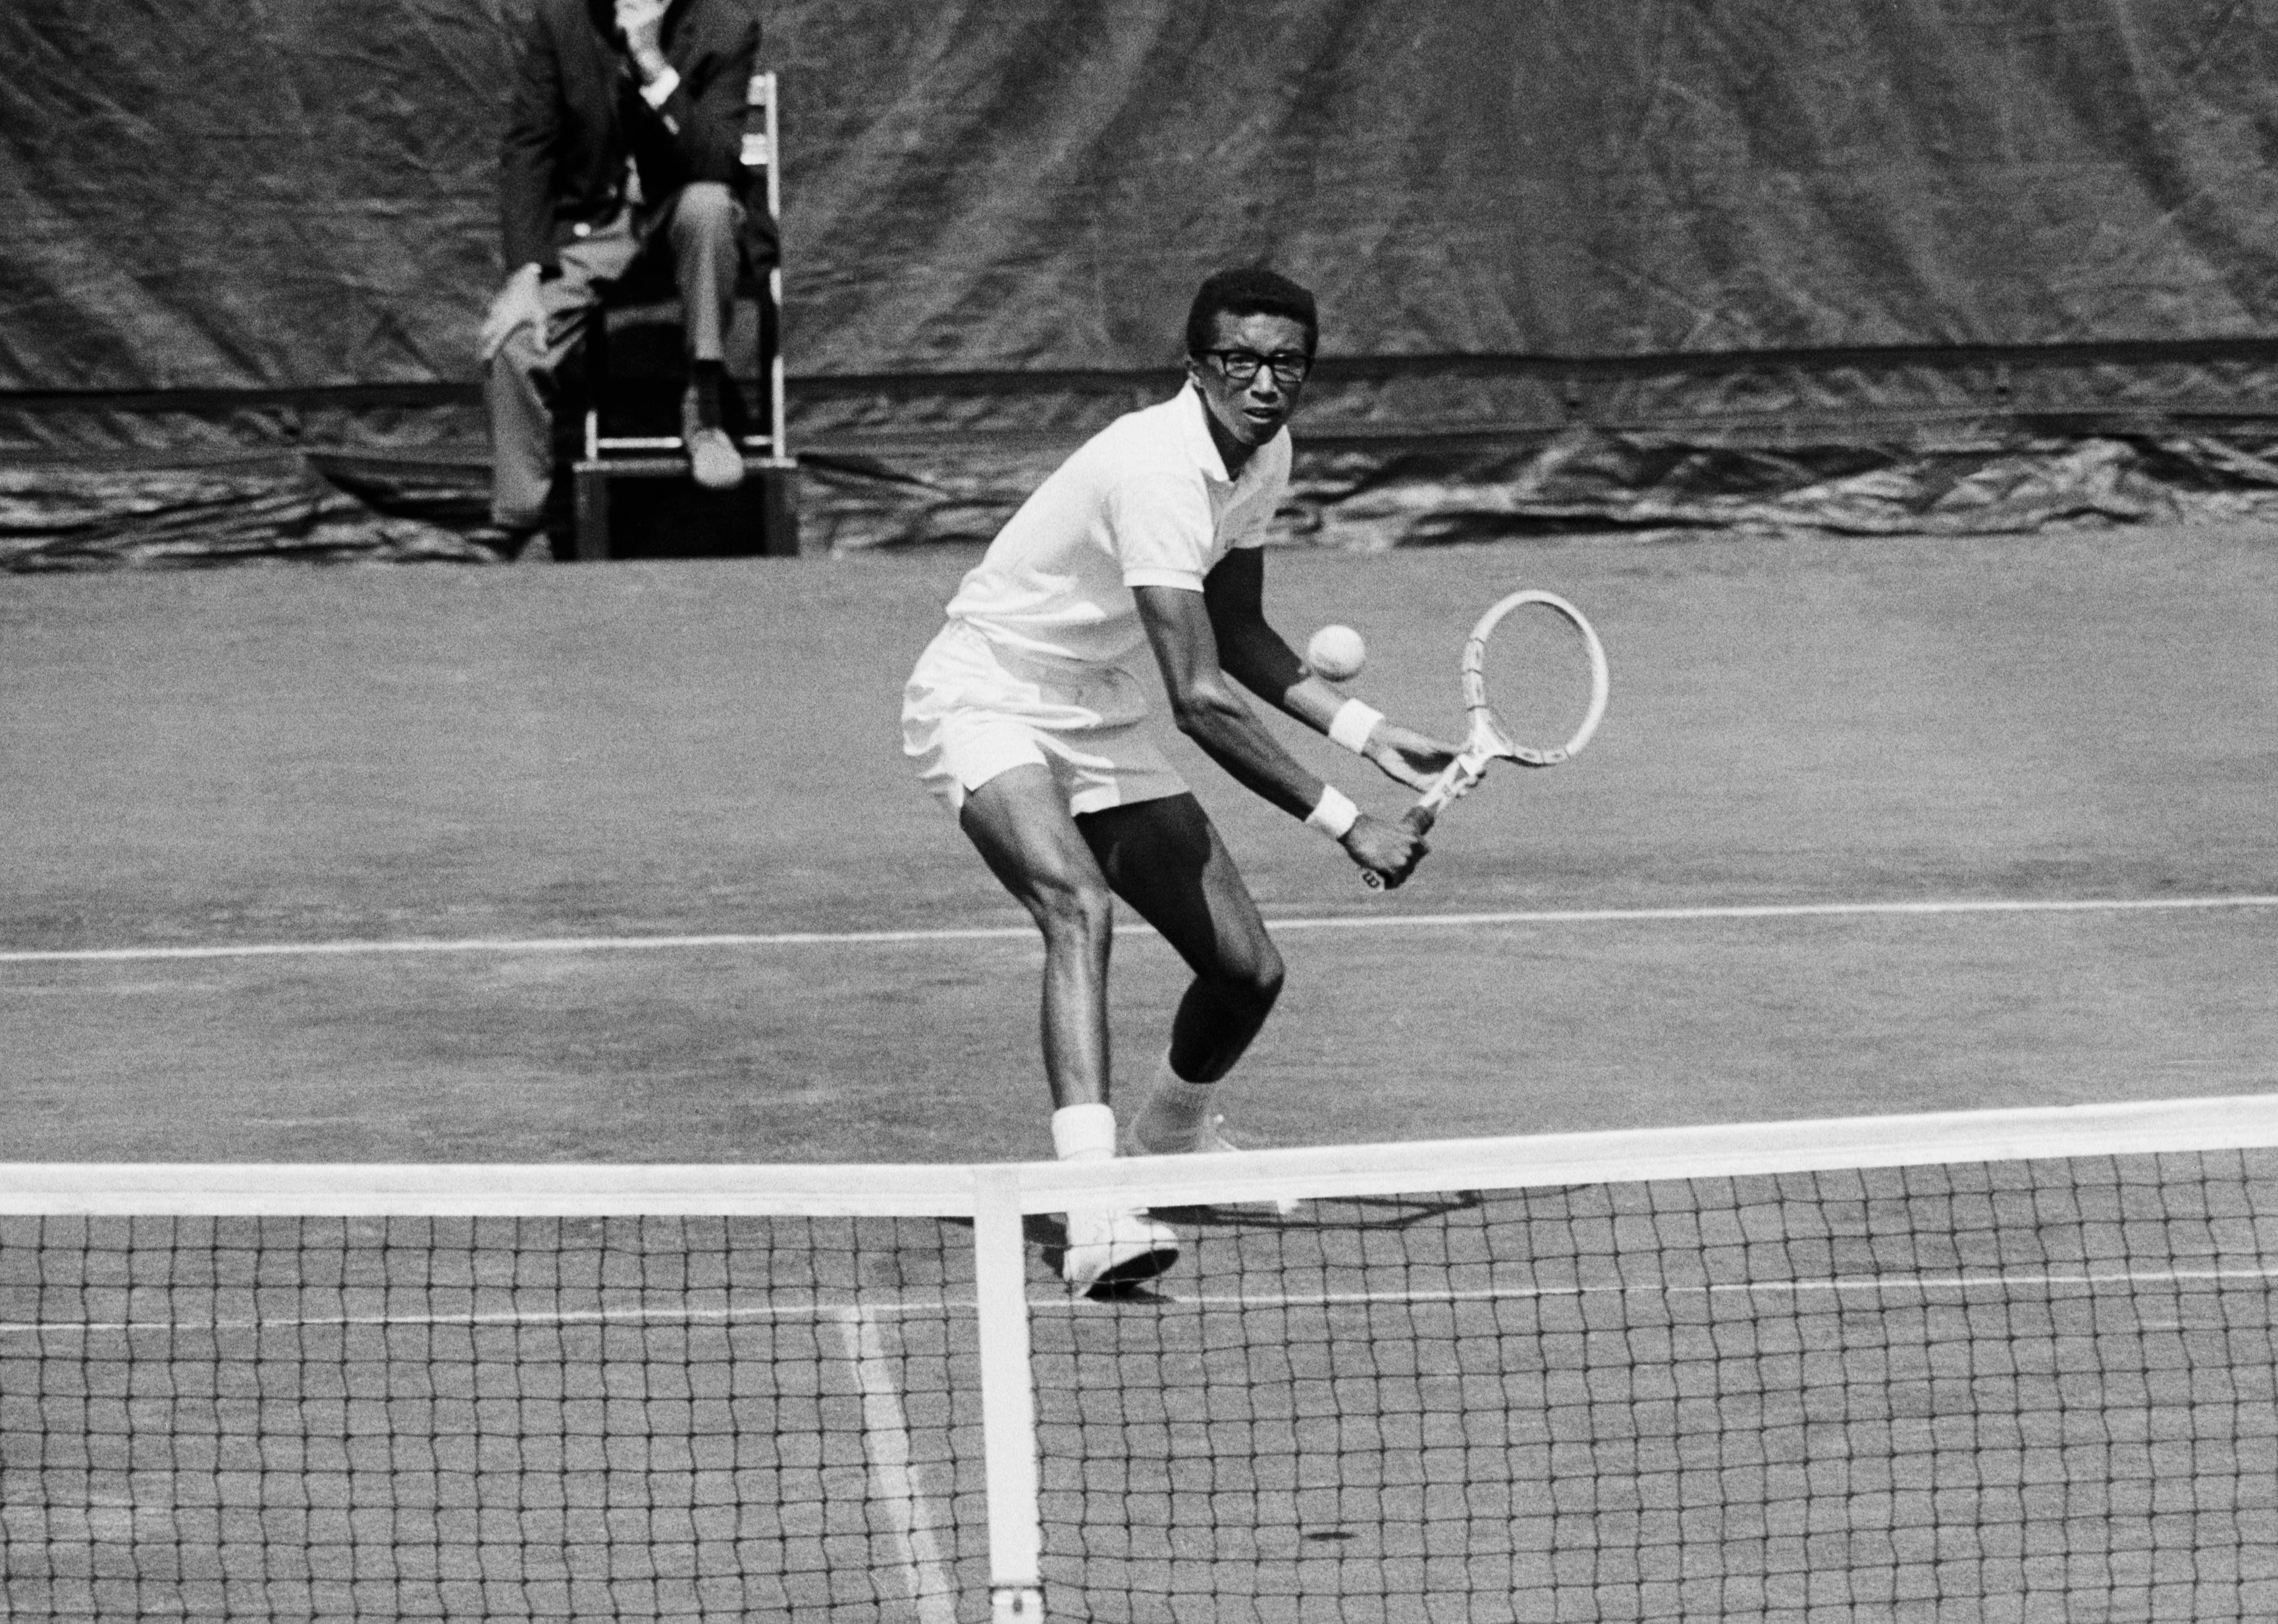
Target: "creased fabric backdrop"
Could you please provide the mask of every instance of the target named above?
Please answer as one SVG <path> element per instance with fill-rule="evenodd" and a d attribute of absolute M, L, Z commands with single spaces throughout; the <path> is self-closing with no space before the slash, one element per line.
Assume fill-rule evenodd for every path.
<path fill-rule="evenodd" d="M 1164 385 L 1192 285 L 1219 264 L 1264 258 L 1321 293 L 1328 355 L 1306 423 L 1316 444 L 1571 432 L 1887 440 L 1892 423 L 2056 420 L 2132 432 L 2266 413 L 2278 374 L 2276 0 L 771 0 L 762 56 L 783 80 L 789 349 L 799 435 L 827 452 L 1020 436 L 1064 442 Z M 520 0 L 11 0 L 0 29 L 0 445 L 65 453 L 319 445 L 375 446 L 476 440 L 474 330 L 495 279 L 494 149 Z"/>

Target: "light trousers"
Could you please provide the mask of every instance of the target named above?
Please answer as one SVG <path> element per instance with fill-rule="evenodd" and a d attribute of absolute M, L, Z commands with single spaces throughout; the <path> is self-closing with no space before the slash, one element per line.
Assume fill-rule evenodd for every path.
<path fill-rule="evenodd" d="M 509 530 L 533 530 L 542 520 L 554 477 L 554 407 L 558 370 L 583 337 L 606 294 L 630 274 L 650 274 L 659 255 L 666 256 L 683 302 L 687 353 L 692 362 L 722 362 L 738 279 L 744 210 L 729 186 L 716 181 L 691 182 L 655 210 L 625 210 L 560 248 L 560 275 L 539 285 L 547 316 L 545 332 L 520 328 L 486 366 L 485 386 L 493 455 L 493 522 Z"/>

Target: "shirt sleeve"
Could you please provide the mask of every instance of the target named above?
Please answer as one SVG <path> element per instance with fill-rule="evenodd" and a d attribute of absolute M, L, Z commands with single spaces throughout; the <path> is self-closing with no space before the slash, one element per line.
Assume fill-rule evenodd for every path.
<path fill-rule="evenodd" d="M 741 157 L 748 88 L 759 47 L 759 22 L 744 7 L 722 4 L 687 8 L 665 44 L 672 73 L 643 91 L 640 103 L 650 111 L 634 120 L 627 133 L 650 195 L 657 198 L 693 180 L 717 180 L 740 187 L 745 178 Z"/>
<path fill-rule="evenodd" d="M 1162 586 L 1200 591 L 1212 547 L 1213 522 L 1208 497 L 1198 483 L 1169 474 L 1150 474 L 1120 481 L 1110 491 L 1105 507 L 1111 543 L 1127 586 Z"/>
<path fill-rule="evenodd" d="M 560 63 L 544 10 L 531 12 L 517 54 L 510 111 L 501 147 L 500 210 L 505 268 L 510 272 L 533 262 L 551 273 L 560 263 L 553 239 L 552 162 L 559 141 L 562 96 Z"/>

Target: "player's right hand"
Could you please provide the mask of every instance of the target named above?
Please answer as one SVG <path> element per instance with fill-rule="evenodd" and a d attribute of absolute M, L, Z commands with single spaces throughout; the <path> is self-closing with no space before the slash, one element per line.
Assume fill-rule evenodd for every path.
<path fill-rule="evenodd" d="M 1387 775 L 1413 789 L 1425 790 L 1458 753 L 1455 746 L 1386 721 L 1373 730 L 1362 753 Z"/>
<path fill-rule="evenodd" d="M 1387 821 L 1363 812 L 1347 833 L 1342 842 L 1355 863 L 1377 875 L 1385 889 L 1395 888 L 1405 881 L 1429 850 L 1428 842 L 1403 821 Z"/>
<path fill-rule="evenodd" d="M 516 269 L 495 295 L 480 330 L 479 347 L 482 362 L 488 363 L 519 330 L 526 326 L 534 329 L 542 343 L 548 318 L 539 293 L 542 278 L 539 266 L 532 263 Z"/>

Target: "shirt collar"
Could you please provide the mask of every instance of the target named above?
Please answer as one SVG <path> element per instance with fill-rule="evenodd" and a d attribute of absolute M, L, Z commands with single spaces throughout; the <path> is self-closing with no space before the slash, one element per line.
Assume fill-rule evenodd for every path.
<path fill-rule="evenodd" d="M 1208 426 L 1207 408 L 1191 378 L 1185 383 L 1175 403 L 1182 446 L 1200 470 L 1209 478 L 1225 485 L 1235 482 L 1235 477 L 1228 474 L 1221 454 Z"/>
<path fill-rule="evenodd" d="M 613 0 L 586 0 L 586 11 L 593 27 L 603 41 L 615 47 L 618 37 Z M 670 32 L 675 20 L 672 14 L 683 9 L 686 0 L 668 0 L 667 13 L 667 32 Z"/>

